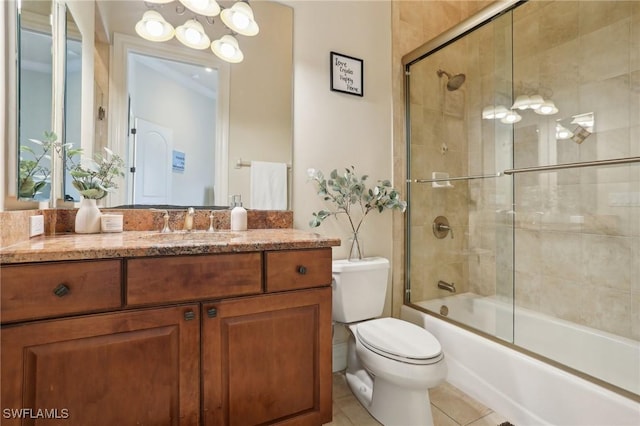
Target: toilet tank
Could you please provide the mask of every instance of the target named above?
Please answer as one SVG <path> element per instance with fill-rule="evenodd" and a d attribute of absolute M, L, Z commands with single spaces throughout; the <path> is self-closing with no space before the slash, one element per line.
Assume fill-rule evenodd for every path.
<path fill-rule="evenodd" d="M 387 289 L 389 262 L 386 258 L 377 257 L 359 261 L 336 260 L 332 262 L 333 280 L 332 286 L 333 314 L 333 320 L 342 323 L 348 323 L 375 318 L 381 315 L 384 307 Z"/>

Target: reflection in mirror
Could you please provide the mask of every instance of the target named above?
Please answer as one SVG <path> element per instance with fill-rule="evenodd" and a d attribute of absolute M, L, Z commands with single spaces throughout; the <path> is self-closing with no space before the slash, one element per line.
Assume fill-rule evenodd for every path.
<path fill-rule="evenodd" d="M 51 162 L 49 155 L 40 143 L 31 140 L 44 140 L 44 132 L 52 129 L 52 34 L 50 22 L 50 15 L 52 11 L 52 1 L 23 0 L 18 15 L 18 56 L 19 60 L 18 79 L 18 121 L 19 161 L 18 184 L 17 192 L 20 199 L 45 200 L 49 199 Z"/>
<path fill-rule="evenodd" d="M 81 110 L 82 66 L 82 37 L 71 12 L 68 8 L 66 11 L 66 37 L 65 50 L 66 58 L 65 62 L 64 125 L 64 139 L 65 143 L 71 143 L 75 149 L 81 147 Z M 71 183 L 72 178 L 64 166 L 64 201 L 80 201 L 80 195 Z"/>
<path fill-rule="evenodd" d="M 100 15 L 98 21 L 104 24 L 107 42 L 113 43 L 111 50 L 107 109 L 108 132 L 107 145 L 131 164 L 136 151 L 136 182 L 140 182 L 140 164 L 145 163 L 149 170 L 172 170 L 163 174 L 164 180 L 157 177 L 149 182 L 156 186 L 155 191 L 168 187 L 167 179 L 173 181 L 171 195 L 179 199 L 169 198 L 168 204 L 197 207 L 205 204 L 228 205 L 228 195 L 240 194 L 247 208 L 250 194 L 250 167 L 234 168 L 238 160 L 292 163 L 292 41 L 293 11 L 290 7 L 271 1 L 251 2 L 255 18 L 260 24 L 260 33 L 253 37 L 236 36 L 244 55 L 244 62 L 218 67 L 217 107 L 203 118 L 204 110 L 189 113 L 189 120 L 197 120 L 199 126 L 210 125 L 207 136 L 208 152 L 200 154 L 185 147 L 202 137 L 179 131 L 178 125 L 165 126 L 163 121 L 146 117 L 139 111 L 147 96 L 134 98 L 128 68 L 129 52 L 138 53 L 138 57 L 171 59 L 184 68 L 182 81 L 190 81 L 189 87 L 204 80 L 204 73 L 197 80 L 193 77 L 197 73 L 185 64 L 197 65 L 199 74 L 205 64 L 216 70 L 217 59 L 210 49 L 198 51 L 185 47 L 175 39 L 161 43 L 148 42 L 136 34 L 134 26 L 147 9 L 144 1 L 110 1 L 98 0 L 96 9 Z M 163 127 L 173 128 L 173 146 L 161 155 L 155 150 L 133 149 L 134 139 L 128 134 L 138 118 Z M 170 115 L 177 116 L 181 108 L 174 97 L 169 96 L 169 86 L 155 86 L 152 92 L 155 96 L 152 107 Z M 107 198 L 107 206 L 131 205 L 139 199 L 140 191 L 134 194 L 133 173 L 127 173 L 126 181 L 117 192 Z M 215 23 L 206 29 L 211 30 L 210 39 L 218 38 L 225 26 Z M 162 5 L 163 15 L 168 20 L 177 2 Z M 198 174 L 196 186 L 188 175 L 193 172 Z M 146 156 L 152 154 L 163 163 L 154 163 Z M 226 7 L 233 2 L 222 1 L 221 6 Z"/>
<path fill-rule="evenodd" d="M 128 71 L 129 115 L 132 119 L 135 132 L 130 138 L 127 167 L 129 173 L 127 202 L 131 204 L 154 205 L 214 205 L 214 170 L 218 73 L 215 69 L 132 53 L 128 53 Z"/>

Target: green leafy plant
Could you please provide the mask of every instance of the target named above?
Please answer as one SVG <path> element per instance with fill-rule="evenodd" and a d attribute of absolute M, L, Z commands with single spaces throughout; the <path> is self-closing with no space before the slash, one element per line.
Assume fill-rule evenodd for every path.
<path fill-rule="evenodd" d="M 309 179 L 315 182 L 318 194 L 323 200 L 333 204 L 333 208 L 329 210 L 322 210 L 313 213 L 313 218 L 308 224 L 312 227 L 318 227 L 326 219 L 331 216 L 346 215 L 353 235 L 350 251 L 355 256 L 362 260 L 363 255 L 358 237 L 358 233 L 367 215 L 372 212 L 382 213 L 385 209 L 405 211 L 407 203 L 401 199 L 399 192 L 393 188 L 389 180 L 378 181 L 378 184 L 370 188 L 366 186 L 367 175 L 360 176 L 356 174 L 354 166 L 345 169 L 345 173 L 341 174 L 335 168 L 330 174 L 330 178 L 326 179 L 321 171 L 313 169 L 308 169 Z"/>
<path fill-rule="evenodd" d="M 108 148 L 104 148 L 107 155 L 95 154 L 94 159 L 87 159 L 84 166 L 76 160 L 77 156 L 82 152 L 81 148 L 74 149 L 70 147 L 66 150 L 66 159 L 65 164 L 72 178 L 72 184 L 84 198 L 98 200 L 103 198 L 110 192 L 118 188 L 117 183 L 117 177 L 124 177 L 122 170 L 124 166 L 124 162 L 121 157 L 114 153 Z"/>
<path fill-rule="evenodd" d="M 20 145 L 20 151 L 18 192 L 20 198 L 34 198 L 45 186 L 50 178 L 51 172 L 49 166 L 43 164 L 43 160 L 48 160 L 51 165 L 51 154 L 57 152 L 59 156 L 63 149 L 63 145 L 57 141 L 57 135 L 53 132 L 49 131 L 45 131 L 43 140 L 33 139 L 28 140 L 43 149 L 36 151 L 30 146 L 23 144 Z"/>

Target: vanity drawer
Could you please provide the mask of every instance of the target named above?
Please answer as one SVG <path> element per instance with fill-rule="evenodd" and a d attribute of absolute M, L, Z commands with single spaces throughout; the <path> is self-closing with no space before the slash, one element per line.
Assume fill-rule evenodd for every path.
<path fill-rule="evenodd" d="M 219 298 L 262 293 L 262 257 L 260 252 L 188 256 L 173 256 L 150 258 L 136 258 L 127 260 L 127 303 L 129 306 Z"/>
<path fill-rule="evenodd" d="M 79 313 L 103 311 L 122 307 L 121 287 L 122 265 L 121 260 L 100 260 L 98 261 L 87 261 L 33 264 L 5 265 L 0 269 L 1 281 L 0 299 L 1 303 L 1 319 L 3 323 L 40 318 L 47 318 Z"/>
<path fill-rule="evenodd" d="M 266 292 L 273 292 L 300 289 L 314 287 L 327 286 L 331 284 L 332 278 L 332 253 L 330 248 L 324 248 L 322 249 L 298 250 L 272 251 L 266 253 Z"/>

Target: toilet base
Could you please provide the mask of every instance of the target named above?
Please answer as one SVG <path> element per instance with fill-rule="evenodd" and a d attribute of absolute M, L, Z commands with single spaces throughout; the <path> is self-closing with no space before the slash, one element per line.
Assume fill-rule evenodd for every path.
<path fill-rule="evenodd" d="M 347 382 L 353 393 L 366 410 L 384 426 L 433 426 L 433 421 L 428 392 L 416 390 L 402 389 L 379 378 L 375 379 L 375 391 L 374 393 L 373 379 L 364 369 L 354 372 L 345 372 Z"/>

